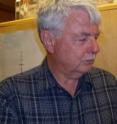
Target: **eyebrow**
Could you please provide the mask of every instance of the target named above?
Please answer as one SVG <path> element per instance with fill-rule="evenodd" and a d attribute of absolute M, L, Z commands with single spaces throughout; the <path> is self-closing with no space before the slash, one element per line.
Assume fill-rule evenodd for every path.
<path fill-rule="evenodd" d="M 75 36 L 83 36 L 81 35 L 88 36 L 94 35 L 99 36 L 100 35 L 100 31 L 96 33 L 92 33 L 82 32 L 78 34 L 76 33 L 72 34 Z"/>

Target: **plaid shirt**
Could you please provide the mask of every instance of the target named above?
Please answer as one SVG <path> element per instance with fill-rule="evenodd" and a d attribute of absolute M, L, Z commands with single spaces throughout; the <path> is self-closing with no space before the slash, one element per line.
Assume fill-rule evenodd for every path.
<path fill-rule="evenodd" d="M 117 82 L 115 78 L 109 73 L 99 69 L 94 68 L 88 73 L 82 76 L 79 82 L 79 86 L 76 91 L 74 98 L 58 84 L 51 73 L 48 68 L 46 60 L 41 66 L 31 70 L 19 75 L 8 78 L 10 79 L 5 80 L 0 83 L 0 124 L 117 124 Z"/>

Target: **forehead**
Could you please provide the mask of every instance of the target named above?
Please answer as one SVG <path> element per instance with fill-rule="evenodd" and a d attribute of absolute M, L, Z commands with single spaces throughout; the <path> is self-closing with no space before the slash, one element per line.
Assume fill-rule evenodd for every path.
<path fill-rule="evenodd" d="M 71 10 L 68 16 L 65 21 L 66 21 L 66 24 L 77 23 L 82 24 L 86 24 L 90 22 L 90 19 L 88 13 L 84 12 L 86 11 L 80 10 L 72 9 L 74 10 Z"/>
<path fill-rule="evenodd" d="M 75 31 L 78 32 L 82 30 L 87 30 L 87 31 L 91 30 L 95 30 L 98 26 L 99 25 L 93 24 L 90 22 L 90 18 L 87 12 L 83 10 L 79 10 L 73 9 L 75 10 L 71 10 L 70 14 L 68 16 L 65 20 L 65 24 L 64 31 L 75 32 Z"/>

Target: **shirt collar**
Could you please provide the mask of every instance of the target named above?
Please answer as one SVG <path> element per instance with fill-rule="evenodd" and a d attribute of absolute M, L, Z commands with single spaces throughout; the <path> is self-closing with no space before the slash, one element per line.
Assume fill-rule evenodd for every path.
<path fill-rule="evenodd" d="M 80 78 L 79 83 L 78 89 L 81 89 L 83 91 L 90 91 L 91 90 L 93 86 L 91 82 L 90 81 L 89 74 L 87 73 L 85 74 Z"/>
<path fill-rule="evenodd" d="M 41 67 L 43 68 L 44 77 L 47 79 L 45 79 L 46 81 L 46 88 L 49 89 L 47 88 L 52 88 L 56 86 L 57 84 L 57 83 L 53 75 L 50 70 L 47 62 L 47 58 L 45 58 L 43 62 Z"/>

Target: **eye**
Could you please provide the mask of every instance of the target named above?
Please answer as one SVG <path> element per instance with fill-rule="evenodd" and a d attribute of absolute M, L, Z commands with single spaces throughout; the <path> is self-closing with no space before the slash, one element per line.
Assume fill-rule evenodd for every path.
<path fill-rule="evenodd" d="M 72 39 L 75 41 L 82 42 L 86 42 L 88 40 L 88 36 L 84 35 L 80 35 L 82 36 L 76 36 Z"/>
<path fill-rule="evenodd" d="M 82 42 L 86 42 L 88 40 L 88 36 L 80 36 L 78 40 Z"/>

